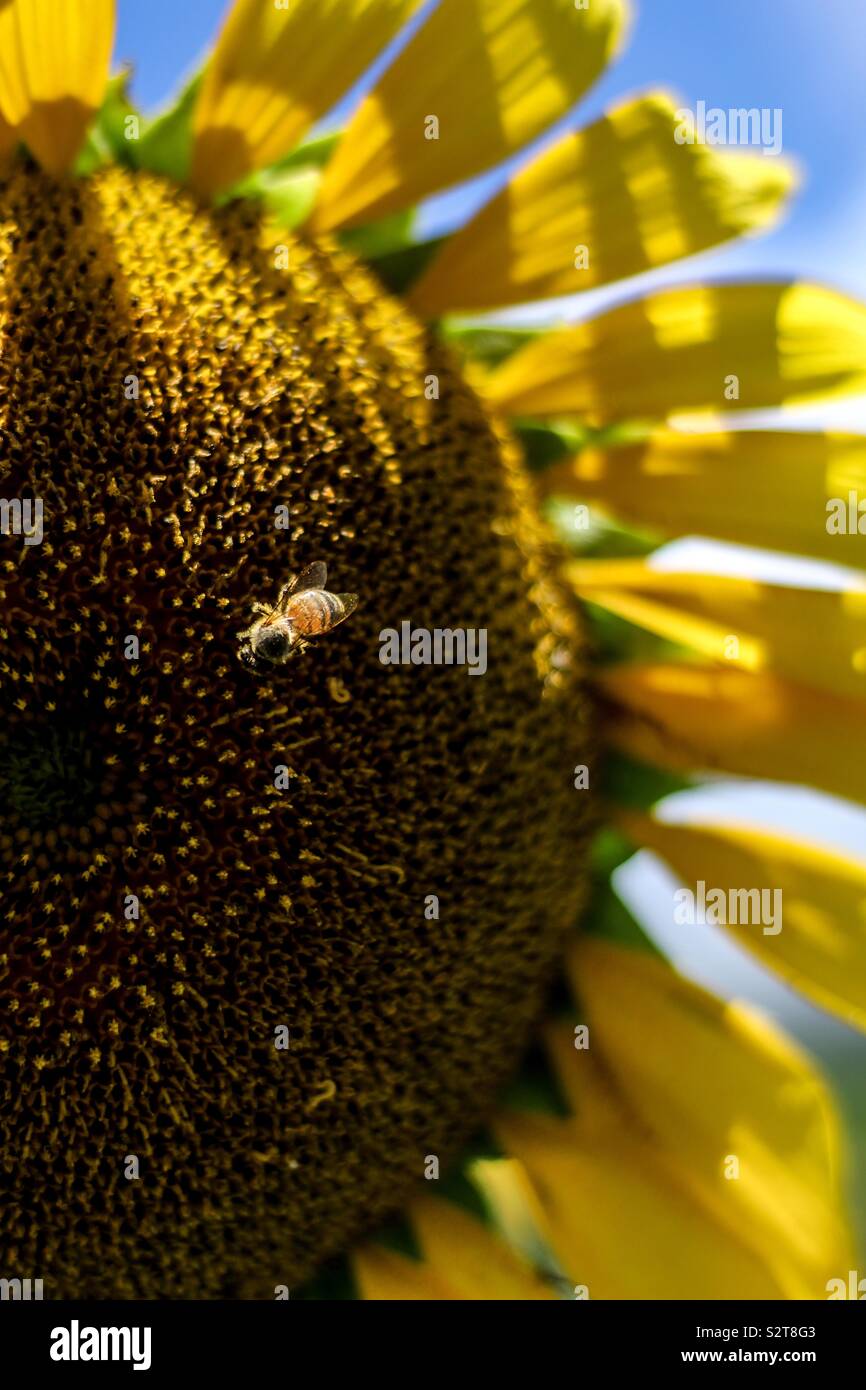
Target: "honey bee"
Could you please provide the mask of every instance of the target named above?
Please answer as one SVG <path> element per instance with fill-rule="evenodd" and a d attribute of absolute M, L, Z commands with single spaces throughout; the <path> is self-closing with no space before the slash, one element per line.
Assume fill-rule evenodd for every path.
<path fill-rule="evenodd" d="M 353 593 L 335 594 L 326 590 L 327 568 L 324 562 L 314 562 L 288 581 L 279 592 L 275 606 L 271 608 L 259 602 L 253 604 L 253 615 L 260 615 L 250 627 L 237 635 L 242 641 L 239 658 L 257 674 L 263 674 L 269 666 L 282 666 L 293 655 L 303 650 L 310 639 L 328 633 L 352 613 L 358 604 L 359 596 Z"/>

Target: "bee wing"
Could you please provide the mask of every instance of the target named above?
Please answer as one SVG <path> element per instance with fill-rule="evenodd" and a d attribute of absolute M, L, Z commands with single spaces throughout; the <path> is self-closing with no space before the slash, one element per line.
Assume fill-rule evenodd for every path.
<path fill-rule="evenodd" d="M 341 593 L 333 596 L 339 600 L 342 605 L 343 609 L 339 617 L 335 619 L 331 626 L 335 627 L 349 616 L 354 611 L 358 604 L 359 600 L 359 595 L 355 593 Z"/>
<path fill-rule="evenodd" d="M 323 560 L 314 560 L 313 564 L 307 564 L 306 570 L 302 570 L 299 574 L 293 574 L 291 579 L 283 585 L 277 599 L 277 605 L 274 610 L 275 613 L 284 613 L 292 596 L 296 594 L 306 594 L 307 589 L 324 589 L 328 576 L 328 567 Z"/>
<path fill-rule="evenodd" d="M 279 607 L 284 608 L 288 599 L 294 595 L 314 589 L 324 589 L 327 578 L 327 565 L 323 562 L 313 562 L 292 578 L 280 593 Z"/>

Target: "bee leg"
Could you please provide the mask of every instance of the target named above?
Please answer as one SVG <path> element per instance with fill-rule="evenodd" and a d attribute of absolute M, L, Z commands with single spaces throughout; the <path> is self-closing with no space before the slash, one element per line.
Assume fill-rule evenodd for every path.
<path fill-rule="evenodd" d="M 275 607 L 277 611 L 284 613 L 287 603 L 294 581 L 292 578 L 281 587 L 278 594 Z"/>
<path fill-rule="evenodd" d="M 255 674 L 259 675 L 253 651 L 249 643 L 244 643 L 238 653 L 239 661 L 249 670 Z"/>
<path fill-rule="evenodd" d="M 252 605 L 251 610 L 254 617 L 259 614 L 269 615 L 272 610 L 266 605 L 257 602 Z M 236 634 L 238 639 L 242 639 L 251 635 L 258 623 L 254 622 L 246 629 Z"/>

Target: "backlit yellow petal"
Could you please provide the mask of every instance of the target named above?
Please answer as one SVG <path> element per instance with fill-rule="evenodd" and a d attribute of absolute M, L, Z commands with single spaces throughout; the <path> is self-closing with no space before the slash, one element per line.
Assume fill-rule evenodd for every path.
<path fill-rule="evenodd" d="M 577 563 L 567 566 L 567 574 L 583 597 L 630 621 L 672 641 L 692 647 L 708 657 L 756 671 L 767 670 L 841 694 L 866 697 L 866 588 L 837 591 L 801 589 L 724 576 L 663 571 L 638 560 Z"/>
<path fill-rule="evenodd" d="M 567 0 L 443 0 L 358 110 L 325 174 L 311 225 L 318 231 L 353 225 L 410 206 L 425 196 L 478 173 L 514 153 L 563 115 L 602 71 L 622 31 L 626 0 L 597 0 L 581 10 Z"/>
<path fill-rule="evenodd" d="M 719 927 L 729 933 L 800 989 L 856 1026 L 866 1027 L 866 866 L 809 843 L 746 827 L 672 824 L 623 810 L 616 819 L 634 843 L 659 853 L 694 893 L 698 882 L 725 893 L 724 911 L 709 914 L 728 918 Z"/>
<path fill-rule="evenodd" d="M 568 495 L 599 504 L 622 519 L 672 535 L 696 533 L 731 541 L 809 555 L 844 565 L 866 567 L 866 436 L 799 432 L 736 431 L 728 433 L 685 433 L 661 429 L 646 442 L 612 449 L 586 449 L 576 458 L 547 469 L 536 478 L 540 491 L 547 496 Z M 858 533 L 861 503 L 863 534 Z"/>
<path fill-rule="evenodd" d="M 413 1260 L 376 1244 L 370 1243 L 356 1249 L 352 1256 L 352 1266 L 361 1298 L 374 1301 L 451 1301 L 460 1297 L 454 1287 L 436 1271 L 423 1262 Z"/>
<path fill-rule="evenodd" d="M 775 1272 L 748 1247 L 747 1233 L 731 1231 L 689 1191 L 687 1180 L 645 1136 L 634 1115 L 622 1108 L 603 1134 L 588 1137 L 576 1132 L 568 1122 L 543 1115 L 515 1114 L 501 1115 L 495 1127 L 503 1144 L 522 1161 L 535 1188 L 545 1235 L 566 1274 L 572 1298 L 631 1300 L 781 1298 L 800 1294 L 803 1282 Z M 587 1061 L 586 1071 L 596 1068 L 595 1061 Z"/>
<path fill-rule="evenodd" d="M 489 378 L 484 391 L 498 407 L 516 414 L 576 414 L 592 423 L 662 419 L 673 413 L 756 409 L 866 388 L 866 306 L 819 285 L 789 284 L 729 284 L 668 289 L 617 307 L 583 323 L 539 337 L 509 359 Z"/>
<path fill-rule="evenodd" d="M 315 121 L 327 113 L 393 37 L 420 0 L 292 0 L 282 9 L 269 0 L 236 0 L 207 68 L 195 115 L 192 183 L 201 194 L 208 197 L 289 152 Z"/>
<path fill-rule="evenodd" d="M 467 226 L 455 234 L 409 296 L 416 310 L 430 314 L 487 309 L 586 290 L 663 265 L 769 223 L 794 184 L 790 166 L 757 155 L 719 151 L 699 144 L 678 144 L 673 137 L 678 123 L 674 103 L 661 93 L 623 104 L 584 130 L 569 133 L 522 171 Z"/>
<path fill-rule="evenodd" d="M 599 685 L 609 704 L 608 736 L 618 747 L 653 765 L 679 770 L 716 771 L 804 784 L 857 801 L 866 801 L 866 761 L 861 755 L 866 742 L 866 701 L 831 695 L 769 675 L 697 665 L 621 665 L 599 675 Z"/>
<path fill-rule="evenodd" d="M 56 175 L 66 172 L 74 161 L 91 120 L 102 101 L 109 70 L 114 30 L 114 0 L 5 0 L 0 7 L 0 110 L 45 169 Z"/>
<path fill-rule="evenodd" d="M 544 1221 L 539 1209 L 536 1196 L 525 1169 L 516 1158 L 500 1157 L 474 1158 L 468 1169 L 472 1182 L 480 1192 L 496 1226 L 511 1247 L 520 1252 L 537 1268 L 551 1268 L 550 1250 L 543 1238 Z"/>
<path fill-rule="evenodd" d="M 550 1287 L 519 1258 L 494 1231 L 451 1202 L 435 1198 L 426 1198 L 413 1203 L 409 1211 L 409 1217 L 427 1262 L 454 1286 L 460 1298 L 478 1300 L 551 1300 L 556 1296 Z"/>
<path fill-rule="evenodd" d="M 826 1089 L 806 1058 L 762 1018 L 750 1010 L 718 1000 L 676 975 L 666 963 L 641 951 L 614 947 L 586 938 L 572 957 L 570 976 L 590 1028 L 590 1053 L 558 1051 L 560 1074 L 579 1104 L 584 1060 L 591 1054 L 601 1061 L 639 1130 L 658 1148 L 687 1191 L 727 1229 L 755 1251 L 789 1297 L 826 1298 L 827 1280 L 847 1275 L 851 1250 L 841 1193 L 838 1124 Z M 744 1296 L 734 1287 L 727 1296 Z"/>
<path fill-rule="evenodd" d="M 410 1205 L 407 1213 L 420 1247 L 422 1259 L 416 1261 L 369 1243 L 354 1252 L 353 1261 L 356 1277 L 363 1297 L 370 1300 L 403 1299 L 518 1301 L 555 1300 L 556 1292 L 497 1234 L 472 1215 L 446 1200 L 433 1197 L 418 1199 Z"/>

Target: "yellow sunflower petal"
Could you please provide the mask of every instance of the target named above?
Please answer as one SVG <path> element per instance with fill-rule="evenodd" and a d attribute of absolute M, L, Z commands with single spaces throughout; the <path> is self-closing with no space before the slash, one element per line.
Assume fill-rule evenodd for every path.
<path fill-rule="evenodd" d="M 866 500 L 866 436 L 799 432 L 734 431 L 729 433 L 683 433 L 662 429 L 643 443 L 611 449 L 589 449 L 563 465 L 555 465 L 538 476 L 538 484 L 544 495 L 571 495 L 597 502 L 623 519 L 673 535 L 697 533 L 726 540 L 813 556 L 844 565 L 866 567 L 866 505 L 863 510 L 864 534 L 858 534 L 857 499 Z"/>
<path fill-rule="evenodd" d="M 359 1293 L 362 1299 L 373 1301 L 451 1301 L 460 1297 L 454 1287 L 436 1271 L 432 1270 L 426 1263 L 405 1257 L 374 1243 L 369 1243 L 356 1249 L 352 1257 L 352 1265 Z"/>
<path fill-rule="evenodd" d="M 806 283 L 696 285 L 670 289 L 618 306 L 591 320 L 535 339 L 489 376 L 484 391 L 496 406 L 515 414 L 553 415 L 575 413 L 592 423 L 661 419 L 673 413 L 758 409 L 866 388 L 866 307 L 832 290 Z"/>
<path fill-rule="evenodd" d="M 368 1243 L 354 1254 L 355 1273 L 364 1299 L 428 1298 L 438 1300 L 508 1300 L 531 1301 L 556 1299 L 555 1292 L 499 1235 L 450 1201 L 432 1197 L 415 1200 L 407 1211 L 424 1258 L 417 1262 Z"/>
<path fill-rule="evenodd" d="M 567 574 L 583 597 L 629 621 L 677 643 L 695 648 L 706 656 L 754 671 L 768 670 L 843 695 L 866 697 L 866 589 L 831 591 L 794 588 L 719 575 L 662 571 L 637 560 L 577 563 L 567 566 Z"/>
<path fill-rule="evenodd" d="M 6 0 L 0 7 L 0 110 L 45 169 L 58 176 L 69 169 L 78 153 L 87 127 L 101 103 L 109 71 L 114 29 L 114 0 Z"/>
<path fill-rule="evenodd" d="M 551 1252 L 542 1235 L 543 1227 L 536 1196 L 523 1165 L 516 1158 L 499 1156 L 495 1158 L 477 1158 L 472 1161 L 469 1170 L 472 1181 L 482 1195 L 487 1208 L 491 1211 L 497 1228 L 513 1249 L 520 1252 L 537 1267 L 552 1268 Z"/>
<path fill-rule="evenodd" d="M 772 222 L 795 180 L 790 166 L 758 155 L 723 152 L 698 144 L 678 144 L 673 137 L 678 123 L 674 102 L 661 93 L 624 103 L 583 131 L 569 133 L 522 171 L 468 225 L 454 235 L 409 296 L 416 310 L 426 313 L 483 310 L 583 291 L 663 265 Z"/>
<path fill-rule="evenodd" d="M 502 1115 L 495 1126 L 504 1145 L 521 1160 L 535 1188 L 542 1229 L 567 1276 L 575 1298 L 606 1299 L 666 1299 L 781 1298 L 801 1292 L 800 1282 L 775 1276 L 765 1263 L 756 1259 L 745 1238 L 725 1228 L 689 1191 L 687 1186 L 653 1143 L 647 1141 L 634 1115 L 623 1110 L 602 1135 L 583 1137 L 566 1121 L 539 1115 Z M 588 1061 L 587 1072 L 597 1064 Z"/>
<path fill-rule="evenodd" d="M 800 989 L 856 1026 L 866 1028 L 866 866 L 810 843 L 746 827 L 672 824 L 625 810 L 616 819 L 636 845 L 656 851 L 694 892 L 699 881 L 726 894 L 724 917 L 746 917 L 748 921 L 721 922 L 723 928 Z"/>
<path fill-rule="evenodd" d="M 236 0 L 207 68 L 195 116 L 191 183 L 204 196 L 212 196 L 250 172 L 286 154 L 315 121 L 329 111 L 397 32 L 420 0 L 292 0 L 284 9 L 260 0 Z"/>
<path fill-rule="evenodd" d="M 441 1271 L 463 1299 L 506 1300 L 550 1300 L 556 1297 L 554 1291 L 492 1230 L 465 1211 L 448 1201 L 432 1197 L 419 1200 L 411 1205 L 409 1216 L 425 1257 L 432 1267 Z"/>
<path fill-rule="evenodd" d="M 737 1209 L 736 1225 L 750 1226 L 771 1261 L 780 1250 L 796 1250 L 820 1281 L 810 1295 L 822 1297 L 825 1279 L 843 1272 L 833 1266 L 848 1253 L 841 1197 L 840 1144 L 834 1109 L 823 1083 L 801 1052 L 754 1011 L 719 1000 L 675 974 L 666 964 L 645 952 L 616 948 L 585 938 L 572 956 L 569 974 L 589 1020 L 590 1034 L 636 1116 L 673 1151 L 704 1197 L 720 1212 Z M 724 1165 L 729 1155 L 739 1159 L 739 1178 L 726 1178 Z"/>
<path fill-rule="evenodd" d="M 569 1051 L 562 1036 L 554 1048 L 562 1081 L 577 1110 L 576 1125 L 586 1144 L 603 1140 L 613 1102 L 607 1098 L 600 1108 L 585 1074 L 598 1064 L 618 1094 L 636 1143 L 652 1144 L 665 1171 L 676 1174 L 681 1187 L 733 1237 L 754 1252 L 787 1297 L 825 1298 L 827 1280 L 846 1275 L 852 1250 L 841 1192 L 838 1130 L 833 1108 L 822 1082 L 801 1053 L 753 1011 L 720 1002 L 675 974 L 666 963 L 645 953 L 584 939 L 572 957 L 570 974 L 589 1024 L 590 1051 Z M 700 1282 L 712 1279 L 706 1252 L 697 1240 L 686 1247 L 696 1251 L 692 1296 L 702 1297 Z M 743 1285 L 725 1290 L 728 1297 L 748 1297 Z M 731 1268 L 731 1248 L 720 1249 Z M 581 1096 L 590 1115 L 581 1119 Z M 676 1245 L 664 1257 L 676 1262 Z M 631 1236 L 643 1227 L 635 1220 Z"/>
<path fill-rule="evenodd" d="M 410 206 L 427 195 L 478 173 L 513 154 L 564 114 L 601 72 L 622 32 L 626 0 L 597 0 L 581 10 L 567 0 L 449 0 L 443 0 L 361 106 L 325 172 L 311 226 L 319 232 L 352 225 Z"/>
<path fill-rule="evenodd" d="M 859 755 L 866 742 L 866 702 L 829 694 L 768 675 L 688 665 L 634 665 L 617 666 L 599 676 L 600 688 L 610 704 L 608 735 L 618 747 L 653 765 L 680 770 L 711 770 L 809 785 L 857 801 L 866 802 L 866 761 Z"/>

